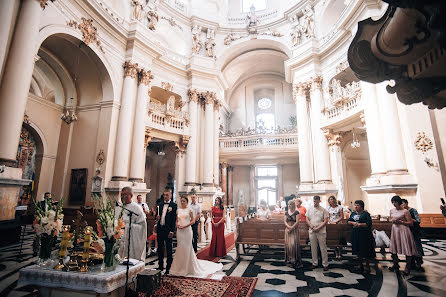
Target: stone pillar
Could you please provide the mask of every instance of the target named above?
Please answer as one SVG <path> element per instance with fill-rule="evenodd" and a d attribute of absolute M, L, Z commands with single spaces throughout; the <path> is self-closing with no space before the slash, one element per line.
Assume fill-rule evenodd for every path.
<path fill-rule="evenodd" d="M 20 6 L 20 0 L 11 0 L 7 1 L 0 1 L 0 82 L 1 80 L 7 56 L 9 51 L 9 47 L 11 43 L 15 25 Z"/>
<path fill-rule="evenodd" d="M 296 106 L 297 126 L 298 137 L 299 159 L 299 164 L 301 184 L 300 188 L 306 184 L 311 186 L 313 182 L 313 172 L 311 132 L 310 128 L 309 117 L 308 104 L 306 94 L 309 85 L 304 83 L 300 83 L 294 86 L 293 98 L 295 102 Z"/>
<path fill-rule="evenodd" d="M 314 183 L 331 183 L 330 160 L 327 140 L 321 129 L 322 117 L 321 111 L 323 107 L 322 86 L 322 78 L 318 76 L 311 80 L 311 89 L 310 93 L 311 105 L 311 126 L 313 134 L 313 150 L 315 174 Z"/>
<path fill-rule="evenodd" d="M 256 192 L 255 183 L 255 167 L 254 165 L 250 165 L 249 182 L 249 190 L 250 188 L 249 197 L 248 206 L 253 207 L 255 207 L 257 203 L 256 204 L 255 197 L 255 190 Z"/>
<path fill-rule="evenodd" d="M 208 187 L 213 186 L 213 166 L 214 162 L 213 160 L 214 152 L 213 154 L 214 145 L 214 141 L 213 137 L 214 133 L 214 114 L 213 107 L 215 99 L 215 93 L 206 92 L 205 97 L 205 121 L 204 126 L 204 148 L 203 157 L 204 161 L 203 166 L 203 185 Z"/>
<path fill-rule="evenodd" d="M 379 104 L 376 104 L 379 108 L 382 127 L 385 127 L 385 133 L 382 133 L 385 145 L 386 163 L 387 174 L 407 174 L 408 172 L 403 147 L 400 123 L 396 101 L 396 94 L 389 94 L 386 89 L 387 82 L 376 85 L 377 94 L 377 98 L 379 98 Z"/>
<path fill-rule="evenodd" d="M 283 184 L 283 165 L 279 165 L 277 166 L 278 172 L 278 182 L 277 186 L 278 192 L 278 197 L 284 197 Z"/>
<path fill-rule="evenodd" d="M 190 139 L 190 136 L 181 136 L 180 140 L 179 142 L 175 142 L 176 162 L 175 167 L 175 178 L 176 182 L 177 192 L 184 191 L 185 179 L 185 159 L 186 159 L 184 155 L 186 151 L 186 149 Z"/>
<path fill-rule="evenodd" d="M 215 187 L 218 187 L 219 183 L 219 174 L 220 170 L 219 161 L 219 109 L 221 105 L 219 101 L 217 99 L 214 103 L 214 135 L 213 156 L 214 162 L 213 167 L 214 175 L 213 173 L 214 179 L 214 183 Z"/>
<path fill-rule="evenodd" d="M 371 167 L 371 175 L 378 175 L 385 174 L 386 170 L 386 158 L 384 149 L 384 145 L 380 118 L 379 117 L 379 111 L 376 94 L 376 85 L 362 81 L 361 81 L 361 92 L 362 100 L 365 105 L 364 112 L 366 125 L 367 139 L 369 151 Z"/>
<path fill-rule="evenodd" d="M 15 214 L 15 209 L 19 192 L 23 185 L 28 185 L 31 181 L 22 179 L 22 170 L 17 167 L 16 157 L 28 93 L 32 75 L 36 45 L 38 37 L 40 19 L 42 10 L 45 6 L 47 1 L 23 0 L 18 16 L 13 36 L 0 87 L 0 221 L 5 221 L 14 220 Z M 4 230 L 8 229 L 5 224 Z"/>
<path fill-rule="evenodd" d="M 146 148 L 144 144 L 145 136 L 145 119 L 147 114 L 148 92 L 150 82 L 153 77 L 150 71 L 141 70 L 138 77 L 138 85 L 134 123 L 133 133 L 132 148 L 130 170 L 130 176 L 129 180 L 132 181 L 143 182 L 144 178 Z"/>
<path fill-rule="evenodd" d="M 199 98 L 198 90 L 194 89 L 188 91 L 189 99 L 189 103 L 190 125 L 190 139 L 186 155 L 186 170 L 185 185 L 190 185 L 192 186 L 197 184 L 197 170 L 198 166 L 197 157 L 197 149 L 198 141 L 197 137 L 198 133 L 197 116 L 197 105 Z"/>
<path fill-rule="evenodd" d="M 0 88 L 0 165 L 4 165 L 14 167 L 16 164 L 16 156 L 25 108 L 34 65 L 34 58 L 38 36 L 40 19 L 42 10 L 45 6 L 44 1 L 29 0 L 24 0 L 19 13 L 13 38 L 6 63 L 2 82 Z"/>
<path fill-rule="evenodd" d="M 139 70 L 138 68 L 138 64 L 127 61 L 124 65 L 124 79 L 122 91 L 119 119 L 115 148 L 115 152 L 112 181 L 125 181 L 128 179 L 130 155 L 131 151 L 131 143 L 128 138 L 132 135 L 134 119 L 135 102 L 137 87 L 137 79 Z"/>
<path fill-rule="evenodd" d="M 234 206 L 233 203 L 233 182 L 232 184 L 233 178 L 233 168 L 232 166 L 228 166 L 227 171 L 228 169 L 228 206 Z"/>
<path fill-rule="evenodd" d="M 226 207 L 227 204 L 228 206 L 228 193 L 227 174 L 227 163 L 223 162 L 220 164 L 221 170 L 221 187 L 223 192 L 225 193 L 223 199 Z"/>
<path fill-rule="evenodd" d="M 342 181 L 343 172 L 342 163 L 342 157 L 340 145 L 341 141 L 341 135 L 338 133 L 334 133 L 329 130 L 324 130 L 324 134 L 328 141 L 329 150 L 330 154 L 330 160 L 332 177 L 333 183 L 338 184 L 338 190 L 341 186 L 340 184 Z"/>

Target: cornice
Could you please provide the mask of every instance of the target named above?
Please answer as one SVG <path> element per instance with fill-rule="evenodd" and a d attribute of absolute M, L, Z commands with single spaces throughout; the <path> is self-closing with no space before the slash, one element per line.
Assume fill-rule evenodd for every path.
<path fill-rule="evenodd" d="M 45 106 L 57 111 L 62 112 L 63 112 L 64 108 L 64 107 L 60 105 L 53 102 L 47 100 L 41 97 L 31 93 L 28 93 L 28 99 L 29 99 L 37 103 Z"/>

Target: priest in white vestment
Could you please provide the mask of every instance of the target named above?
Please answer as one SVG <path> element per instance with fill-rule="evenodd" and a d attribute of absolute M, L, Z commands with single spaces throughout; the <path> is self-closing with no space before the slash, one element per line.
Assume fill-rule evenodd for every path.
<path fill-rule="evenodd" d="M 146 217 L 140 205 L 135 202 L 132 202 L 133 192 L 130 187 L 124 187 L 121 191 L 121 199 L 124 207 L 123 214 L 123 219 L 125 223 L 125 230 L 124 235 L 121 240 L 119 254 L 123 258 L 127 257 L 128 251 L 129 221 L 129 212 L 125 209 L 127 209 L 133 212 L 132 219 L 131 231 L 130 254 L 130 259 L 135 259 L 145 261 L 146 255 L 146 248 L 147 228 Z M 117 212 L 123 211 L 121 207 L 117 206 L 116 210 Z"/>

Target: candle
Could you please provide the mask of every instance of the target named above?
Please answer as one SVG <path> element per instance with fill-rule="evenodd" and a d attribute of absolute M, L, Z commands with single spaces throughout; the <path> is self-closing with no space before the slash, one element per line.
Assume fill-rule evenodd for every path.
<path fill-rule="evenodd" d="M 88 260 L 89 256 L 89 252 L 91 237 L 91 228 L 92 227 L 88 226 L 85 228 L 84 239 L 84 245 L 82 257 L 83 260 Z"/>
<path fill-rule="evenodd" d="M 68 225 L 64 225 L 63 228 L 62 238 L 61 241 L 59 255 L 61 257 L 65 257 L 67 253 L 67 249 L 69 238 L 69 232 L 70 226 Z"/>
<path fill-rule="evenodd" d="M 156 214 L 160 215 L 160 210 L 159 205 L 157 205 L 158 213 Z"/>

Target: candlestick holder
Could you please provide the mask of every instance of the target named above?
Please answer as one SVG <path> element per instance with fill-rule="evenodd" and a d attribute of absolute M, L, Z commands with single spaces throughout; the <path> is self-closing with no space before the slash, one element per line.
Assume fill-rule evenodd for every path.
<path fill-rule="evenodd" d="M 63 228 L 62 239 L 60 245 L 60 249 L 59 253 L 58 264 L 53 268 L 56 270 L 65 270 L 66 268 L 65 263 L 64 265 L 63 261 L 67 253 L 67 248 L 69 239 L 69 235 L 70 225 L 65 225 L 61 228 Z"/>
<path fill-rule="evenodd" d="M 84 240 L 83 251 L 82 256 L 81 265 L 78 270 L 80 272 L 88 272 L 89 270 L 88 266 L 89 256 L 89 252 L 91 239 L 91 235 L 92 227 L 90 226 L 86 226 L 84 232 Z"/>
<path fill-rule="evenodd" d="M 66 265 L 66 270 L 71 271 L 76 271 L 80 268 L 79 267 L 77 259 L 77 255 L 73 248 L 73 250 L 72 253 L 71 253 L 69 262 Z"/>

